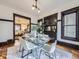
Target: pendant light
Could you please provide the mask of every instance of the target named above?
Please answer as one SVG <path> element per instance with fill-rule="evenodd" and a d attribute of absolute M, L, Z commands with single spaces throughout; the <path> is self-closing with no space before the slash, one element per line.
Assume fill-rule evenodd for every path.
<path fill-rule="evenodd" d="M 38 0 L 35 0 L 34 4 L 32 6 L 32 10 L 36 10 L 35 9 L 39 12 L 37 13 L 40 13 L 40 10 L 37 5 Z"/>

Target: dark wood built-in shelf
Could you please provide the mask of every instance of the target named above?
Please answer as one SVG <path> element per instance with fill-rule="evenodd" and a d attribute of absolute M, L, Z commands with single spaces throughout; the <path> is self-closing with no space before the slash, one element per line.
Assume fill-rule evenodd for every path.
<path fill-rule="evenodd" d="M 56 39 L 57 34 L 56 36 L 57 32 L 57 13 L 52 15 L 42 18 L 44 19 L 42 19 L 38 20 L 38 24 L 42 27 L 43 33 L 48 35 L 52 38 Z M 41 26 L 40 24 L 41 22 Z"/>

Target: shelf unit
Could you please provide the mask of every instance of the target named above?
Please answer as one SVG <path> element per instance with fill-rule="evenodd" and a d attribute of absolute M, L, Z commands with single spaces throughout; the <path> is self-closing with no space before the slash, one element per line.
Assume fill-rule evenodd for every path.
<path fill-rule="evenodd" d="M 39 19 L 38 22 L 38 31 L 39 33 L 43 33 L 44 32 L 43 25 L 43 19 Z"/>
<path fill-rule="evenodd" d="M 49 35 L 51 38 L 56 39 L 57 34 L 56 36 L 57 32 L 57 14 L 55 14 L 45 17 L 43 18 L 45 19 L 42 19 L 38 20 L 38 24 L 41 28 L 40 29 L 42 28 L 43 31 L 41 31 L 45 34 Z"/>

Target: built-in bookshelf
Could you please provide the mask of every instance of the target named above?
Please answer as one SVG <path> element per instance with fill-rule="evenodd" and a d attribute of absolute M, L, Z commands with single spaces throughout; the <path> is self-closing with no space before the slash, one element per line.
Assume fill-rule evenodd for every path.
<path fill-rule="evenodd" d="M 44 32 L 43 25 L 43 19 L 39 19 L 38 22 L 38 31 L 39 33 L 43 33 Z"/>
<path fill-rule="evenodd" d="M 41 31 L 45 34 L 49 35 L 51 38 L 56 39 L 57 27 L 57 14 L 55 14 L 48 16 L 43 18 L 43 19 L 38 20 L 38 25 L 41 27 L 39 28 L 43 30 Z"/>

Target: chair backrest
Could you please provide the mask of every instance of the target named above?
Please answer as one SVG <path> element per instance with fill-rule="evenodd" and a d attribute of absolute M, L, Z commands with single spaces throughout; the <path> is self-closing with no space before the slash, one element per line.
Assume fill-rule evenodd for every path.
<path fill-rule="evenodd" d="M 22 39 L 23 41 L 22 37 L 19 37 L 19 41 L 21 45 L 22 43 Z"/>
<path fill-rule="evenodd" d="M 26 42 L 21 36 L 19 39 L 21 48 L 24 48 L 26 46 Z"/>
<path fill-rule="evenodd" d="M 54 43 L 52 43 L 50 51 L 50 53 L 53 53 L 55 51 L 57 43 L 57 41 L 56 39 Z"/>

